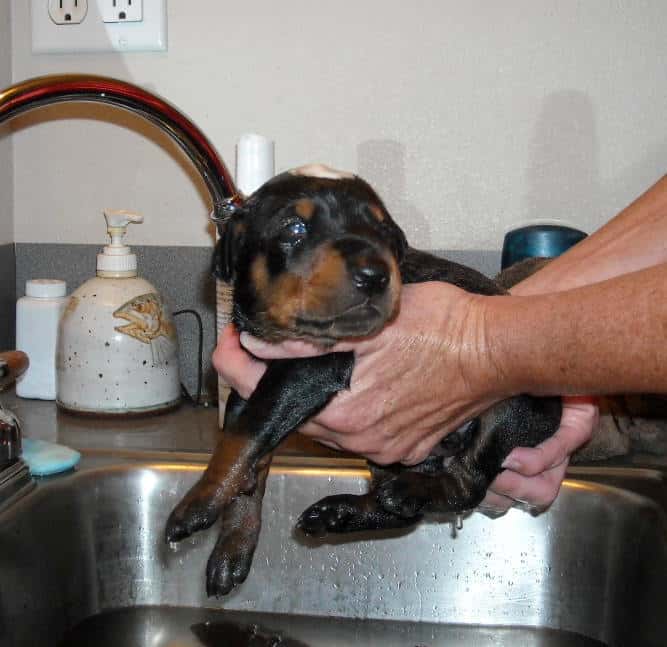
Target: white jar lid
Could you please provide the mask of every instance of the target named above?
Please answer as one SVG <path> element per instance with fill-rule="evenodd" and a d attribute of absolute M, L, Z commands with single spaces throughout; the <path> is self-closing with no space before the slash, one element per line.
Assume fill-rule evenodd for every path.
<path fill-rule="evenodd" d="M 26 296 L 40 298 L 56 298 L 66 296 L 66 282 L 62 280 L 46 279 L 34 279 L 26 281 Z"/>

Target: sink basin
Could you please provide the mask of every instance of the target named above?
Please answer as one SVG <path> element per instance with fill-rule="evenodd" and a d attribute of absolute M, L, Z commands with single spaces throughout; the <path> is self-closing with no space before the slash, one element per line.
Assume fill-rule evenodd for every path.
<path fill-rule="evenodd" d="M 40 480 L 34 490 L 0 511 L 0 646 L 105 645 L 152 647 L 211 645 L 373 645 L 409 647 L 447 645 L 571 645 L 654 646 L 667 645 L 667 486 L 661 470 L 612 467 L 572 468 L 557 502 L 548 513 L 535 517 L 518 509 L 495 521 L 476 513 L 466 517 L 460 530 L 446 520 L 423 523 L 414 530 L 316 542 L 294 535 L 293 527 L 300 512 L 317 499 L 335 493 L 365 491 L 368 475 L 360 461 L 282 457 L 274 463 L 267 487 L 261 538 L 249 579 L 224 600 L 207 599 L 204 588 L 204 568 L 216 537 L 215 530 L 198 534 L 173 549 L 162 542 L 166 516 L 204 468 L 207 455 L 128 453 L 124 455 L 87 451 L 77 472 Z"/>

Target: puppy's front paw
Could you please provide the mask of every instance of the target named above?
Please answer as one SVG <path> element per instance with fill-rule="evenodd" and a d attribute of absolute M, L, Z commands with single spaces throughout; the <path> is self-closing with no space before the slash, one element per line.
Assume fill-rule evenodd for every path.
<path fill-rule="evenodd" d="M 220 496 L 219 488 L 211 484 L 200 481 L 191 489 L 171 513 L 167 521 L 165 531 L 165 538 L 168 543 L 181 541 L 197 531 L 208 528 L 213 525 L 219 516 L 226 502 L 224 497 Z"/>
<path fill-rule="evenodd" d="M 223 531 L 214 549 L 209 558 L 206 571 L 206 590 L 209 597 L 219 597 L 227 594 L 236 586 L 244 582 L 249 573 L 258 537 L 250 537 L 241 529 L 236 529 L 228 532 Z"/>

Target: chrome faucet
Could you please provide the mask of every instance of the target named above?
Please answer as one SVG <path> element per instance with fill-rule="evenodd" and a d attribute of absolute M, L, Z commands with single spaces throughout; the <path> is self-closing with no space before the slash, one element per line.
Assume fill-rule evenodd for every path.
<path fill-rule="evenodd" d="M 18 418 L 0 402 L 0 507 L 5 502 L 12 499 L 31 485 L 29 470 L 26 464 L 21 460 L 22 438 L 21 428 Z M 11 385 L 28 367 L 28 358 L 23 352 L 17 351 L 0 353 L 0 392 Z"/>
<path fill-rule="evenodd" d="M 189 158 L 207 186 L 212 200 L 211 219 L 221 228 L 235 207 L 242 199 L 226 166 L 213 146 L 197 126 L 177 109 L 163 99 L 131 83 L 102 76 L 77 74 L 38 76 L 0 90 L 0 124 L 28 111 L 51 104 L 67 102 L 90 102 L 107 104 L 133 112 L 156 126 L 172 138 Z M 231 309 L 231 286 L 218 282 L 217 292 L 220 305 L 218 312 L 228 318 L 231 313 L 222 309 Z"/>
<path fill-rule="evenodd" d="M 163 99 L 133 84 L 103 76 L 67 74 L 38 77 L 20 82 L 0 91 L 0 124 L 18 115 L 43 106 L 65 102 L 94 102 L 108 104 L 133 112 L 158 127 L 173 139 L 187 155 L 203 179 L 210 193 L 212 201 L 212 220 L 222 222 L 228 217 L 231 206 L 241 200 L 230 174 L 213 146 L 199 129 L 179 111 Z M 20 426 L 15 416 L 0 405 L 0 506 L 14 491 L 15 487 L 29 477 L 26 466 L 20 458 L 21 446 L 21 435 Z M 0 390 L 13 381 L 16 377 L 17 370 L 12 367 L 9 357 L 16 361 L 17 355 L 10 353 L 0 353 Z"/>
<path fill-rule="evenodd" d="M 21 428 L 18 419 L 12 412 L 5 408 L 0 400 L 0 472 L 17 462 L 21 455 Z M 2 391 L 13 383 L 28 367 L 28 358 L 23 352 L 17 351 L 0 353 L 0 391 Z"/>
<path fill-rule="evenodd" d="M 224 220 L 227 215 L 230 202 L 240 201 L 240 197 L 230 174 L 216 150 L 200 130 L 178 110 L 163 99 L 131 83 L 101 76 L 76 74 L 39 76 L 0 90 L 0 123 L 33 109 L 55 103 L 70 102 L 93 102 L 109 104 L 135 113 L 157 126 L 172 138 L 188 156 L 203 179 L 211 195 L 214 220 Z"/>

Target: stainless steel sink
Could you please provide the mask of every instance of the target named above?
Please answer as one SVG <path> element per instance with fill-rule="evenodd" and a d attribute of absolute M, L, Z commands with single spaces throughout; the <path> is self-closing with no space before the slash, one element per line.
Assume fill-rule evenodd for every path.
<path fill-rule="evenodd" d="M 272 469 L 265 500 L 262 535 L 250 577 L 236 592 L 221 600 L 207 599 L 204 590 L 204 570 L 216 531 L 202 532 L 173 550 L 162 541 L 165 518 L 203 468 L 206 455 L 129 453 L 123 456 L 87 451 L 78 472 L 41 480 L 33 491 L 0 512 L 0 646 L 107 645 L 158 647 L 193 645 L 271 645 L 281 636 L 283 645 L 374 645 L 410 647 L 417 645 L 572 645 L 657 646 L 667 644 L 667 487 L 663 471 L 633 468 L 573 468 L 557 502 L 549 512 L 538 517 L 516 510 L 495 521 L 475 513 L 466 518 L 460 531 L 445 520 L 432 521 L 407 532 L 312 543 L 294 535 L 293 527 L 299 512 L 316 500 L 331 493 L 364 491 L 367 475 L 360 462 L 281 458 Z"/>

